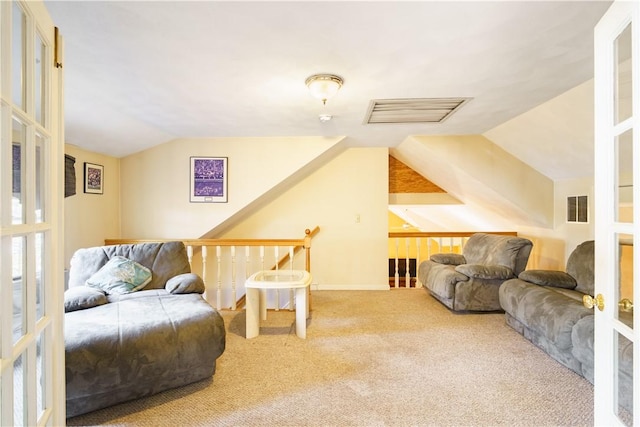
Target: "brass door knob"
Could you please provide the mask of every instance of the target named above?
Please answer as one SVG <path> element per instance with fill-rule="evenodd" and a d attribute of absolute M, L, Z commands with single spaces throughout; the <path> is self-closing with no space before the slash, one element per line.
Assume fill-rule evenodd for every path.
<path fill-rule="evenodd" d="M 627 298 L 625 298 L 618 302 L 619 309 L 624 312 L 632 312 L 633 310 L 633 302 Z"/>
<path fill-rule="evenodd" d="M 591 309 L 595 306 L 596 307 L 601 311 L 605 310 L 604 309 L 604 298 L 601 293 L 594 297 L 587 295 L 583 296 L 583 304 L 586 308 Z"/>

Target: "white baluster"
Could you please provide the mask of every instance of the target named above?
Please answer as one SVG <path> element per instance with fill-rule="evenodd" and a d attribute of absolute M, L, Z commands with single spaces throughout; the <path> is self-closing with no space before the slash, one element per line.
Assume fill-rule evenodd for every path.
<path fill-rule="evenodd" d="M 279 260 L 279 247 L 274 245 L 275 263 L 276 263 L 275 268 L 277 272 L 279 269 L 279 264 L 278 266 Z M 276 304 L 275 311 L 279 311 L 280 305 L 280 290 L 276 288 Z"/>
<path fill-rule="evenodd" d="M 216 250 L 217 272 L 217 307 L 220 311 L 222 304 L 222 279 L 221 256 L 221 246 L 216 246 Z"/>
<path fill-rule="evenodd" d="M 261 266 L 261 270 L 264 270 L 265 268 L 265 258 L 264 260 L 265 252 L 265 248 L 264 246 L 260 246 L 260 254 Z"/>
<path fill-rule="evenodd" d="M 187 248 L 188 263 L 190 264 L 190 269 L 192 270 L 193 266 L 192 268 L 193 249 L 192 245 L 188 245 Z"/>
<path fill-rule="evenodd" d="M 443 240 L 441 236 L 439 239 L 438 237 L 438 252 L 444 252 L 443 245 Z"/>
<path fill-rule="evenodd" d="M 449 252 L 452 253 L 454 252 L 454 239 L 455 238 L 451 237 L 449 239 Z"/>
<path fill-rule="evenodd" d="M 407 289 L 410 288 L 411 281 L 410 270 L 410 240 L 409 238 L 405 238 L 406 248 L 406 263 L 405 286 Z"/>
<path fill-rule="evenodd" d="M 399 287 L 399 238 L 395 238 L 395 250 L 396 248 L 395 255 L 395 276 L 394 274 L 395 280 L 394 287 L 397 288 Z"/>
<path fill-rule="evenodd" d="M 294 258 L 293 260 L 294 254 L 294 247 L 290 245 L 289 250 L 290 266 L 290 270 L 293 271 L 294 269 Z M 294 308 L 294 296 L 295 294 L 294 289 L 290 289 L 289 294 L 289 308 L 291 312 Z"/>
<path fill-rule="evenodd" d="M 236 310 L 236 302 L 237 298 L 236 287 L 236 269 L 235 260 L 235 246 L 231 246 L 231 263 L 232 279 L 231 283 L 232 293 L 232 310 Z"/>
<path fill-rule="evenodd" d="M 208 297 L 206 274 L 207 249 L 207 246 L 203 246 L 201 247 L 202 267 L 202 278 L 203 282 L 205 285 L 205 299 L 209 300 Z"/>
<path fill-rule="evenodd" d="M 416 288 L 418 288 L 422 287 L 422 283 L 418 280 L 418 269 L 421 262 L 421 256 L 420 258 L 421 248 L 421 238 L 417 237 L 416 240 L 417 251 L 416 256 Z"/>
<path fill-rule="evenodd" d="M 245 281 L 251 274 L 251 259 L 250 252 L 251 247 L 249 246 L 245 246 L 245 260 L 246 264 L 245 273 Z"/>

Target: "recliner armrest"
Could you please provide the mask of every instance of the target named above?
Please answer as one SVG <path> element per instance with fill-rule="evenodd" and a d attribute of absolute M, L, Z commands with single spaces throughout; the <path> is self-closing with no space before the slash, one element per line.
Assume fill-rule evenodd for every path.
<path fill-rule="evenodd" d="M 454 267 L 456 271 L 472 278 L 506 280 L 515 277 L 512 269 L 508 267 L 500 265 L 465 264 Z"/>
<path fill-rule="evenodd" d="M 430 260 L 437 263 L 441 264 L 454 265 L 458 265 L 465 264 L 466 260 L 464 256 L 460 254 L 454 253 L 437 253 L 439 254 L 434 254 L 430 256 Z"/>
<path fill-rule="evenodd" d="M 569 289 L 574 289 L 577 285 L 576 280 L 566 272 L 553 270 L 526 270 L 519 274 L 518 279 L 541 286 L 548 286 Z"/>

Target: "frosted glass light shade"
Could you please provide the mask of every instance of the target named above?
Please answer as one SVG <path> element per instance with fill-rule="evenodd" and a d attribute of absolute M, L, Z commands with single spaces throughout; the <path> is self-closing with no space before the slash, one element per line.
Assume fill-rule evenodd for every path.
<path fill-rule="evenodd" d="M 335 95 L 341 87 L 343 83 L 342 78 L 329 74 L 319 74 L 308 77 L 305 82 L 313 97 L 322 100 L 324 104 L 329 99 Z"/>

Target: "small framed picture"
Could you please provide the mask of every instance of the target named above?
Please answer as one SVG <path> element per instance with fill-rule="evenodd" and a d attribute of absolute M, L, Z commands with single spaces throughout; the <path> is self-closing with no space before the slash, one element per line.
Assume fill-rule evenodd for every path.
<path fill-rule="evenodd" d="M 84 164 L 84 192 L 92 194 L 103 194 L 104 176 L 104 166 L 86 162 Z"/>
<path fill-rule="evenodd" d="M 207 203 L 226 203 L 228 200 L 228 157 L 190 157 L 190 202 Z"/>

